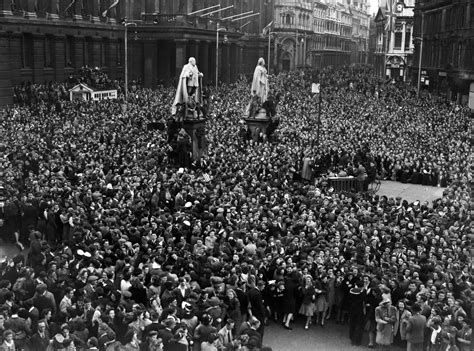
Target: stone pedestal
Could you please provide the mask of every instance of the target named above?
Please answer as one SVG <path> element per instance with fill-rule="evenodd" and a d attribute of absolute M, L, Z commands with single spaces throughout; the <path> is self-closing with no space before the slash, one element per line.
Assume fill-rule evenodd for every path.
<path fill-rule="evenodd" d="M 271 122 L 271 119 L 265 116 L 266 117 L 261 117 L 257 115 L 257 117 L 255 118 L 245 118 L 245 121 L 250 131 L 252 140 L 257 141 L 259 140 L 259 137 L 262 132 L 265 136 L 266 135 Z"/>
<path fill-rule="evenodd" d="M 200 159 L 203 155 L 207 154 L 207 144 L 205 128 L 205 119 L 185 119 L 183 122 L 183 126 L 186 131 L 190 136 L 192 141 L 192 156 L 194 160 Z"/>

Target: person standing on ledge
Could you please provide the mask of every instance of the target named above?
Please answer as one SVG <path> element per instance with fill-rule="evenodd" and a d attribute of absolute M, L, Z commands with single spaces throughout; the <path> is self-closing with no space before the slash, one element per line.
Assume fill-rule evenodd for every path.
<path fill-rule="evenodd" d="M 172 110 L 172 114 L 175 115 L 176 114 L 178 105 L 183 104 L 188 105 L 195 108 L 196 104 L 201 103 L 201 83 L 199 78 L 203 77 L 203 74 L 199 71 L 194 57 L 190 57 L 187 64 L 183 67 L 179 80 L 175 98 L 173 103 Z"/>

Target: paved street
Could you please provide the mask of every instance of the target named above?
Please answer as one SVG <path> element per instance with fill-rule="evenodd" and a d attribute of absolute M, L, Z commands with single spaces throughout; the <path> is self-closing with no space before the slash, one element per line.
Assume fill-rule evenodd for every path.
<path fill-rule="evenodd" d="M 364 335 L 362 346 L 352 346 L 349 339 L 348 332 L 348 325 L 339 325 L 330 320 L 325 327 L 312 325 L 309 330 L 305 330 L 303 320 L 299 318 L 291 331 L 284 329 L 281 325 L 277 325 L 273 322 L 265 329 L 264 346 L 271 346 L 273 351 L 352 351 L 371 350 L 367 347 L 368 343 L 368 336 Z M 389 351 L 401 351 L 404 349 L 397 347 L 392 347 Z"/>
<path fill-rule="evenodd" d="M 396 197 L 400 196 L 402 199 L 406 199 L 410 203 L 418 200 L 422 202 L 427 201 L 432 202 L 432 201 L 442 197 L 442 194 L 445 188 L 431 186 L 427 186 L 415 184 L 406 184 L 398 182 L 390 181 L 382 181 L 380 189 L 377 193 L 379 196 L 384 195 L 388 197 Z"/>

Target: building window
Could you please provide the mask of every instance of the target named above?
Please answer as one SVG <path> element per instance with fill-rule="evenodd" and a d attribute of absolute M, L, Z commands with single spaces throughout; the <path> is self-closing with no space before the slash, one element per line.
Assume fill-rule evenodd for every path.
<path fill-rule="evenodd" d="M 33 38 L 32 34 L 28 33 L 24 33 L 21 38 L 21 56 L 22 68 L 32 68 L 33 66 Z"/>
<path fill-rule="evenodd" d="M 291 25 L 291 16 L 292 15 L 288 14 L 286 16 L 285 24 L 287 25 Z"/>
<path fill-rule="evenodd" d="M 411 29 L 409 28 L 407 28 L 405 34 L 405 50 L 409 50 L 411 45 Z"/>
<path fill-rule="evenodd" d="M 394 49 L 398 49 L 399 50 L 401 49 L 402 39 L 403 33 L 401 32 L 396 32 L 395 35 Z"/>

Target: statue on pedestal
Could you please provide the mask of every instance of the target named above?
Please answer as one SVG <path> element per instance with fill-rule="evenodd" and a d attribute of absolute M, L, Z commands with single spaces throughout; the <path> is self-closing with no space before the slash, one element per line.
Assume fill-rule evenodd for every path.
<path fill-rule="evenodd" d="M 183 68 L 179 78 L 178 86 L 172 108 L 172 115 L 175 115 L 179 121 L 186 118 L 198 118 L 203 109 L 202 108 L 202 80 L 203 74 L 198 69 L 196 65 L 196 61 L 194 57 L 191 57 Z"/>
<path fill-rule="evenodd" d="M 252 83 L 251 88 L 251 100 L 247 108 L 246 114 L 250 118 L 256 117 L 256 115 L 260 113 L 264 113 L 264 111 L 259 111 L 264 103 L 267 101 L 268 97 L 269 88 L 268 87 L 268 75 L 267 70 L 265 67 L 265 61 L 263 58 L 259 58 L 257 65 L 254 71 Z"/>

